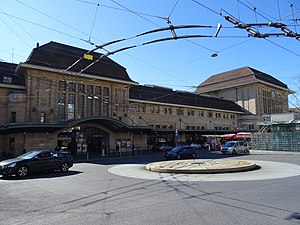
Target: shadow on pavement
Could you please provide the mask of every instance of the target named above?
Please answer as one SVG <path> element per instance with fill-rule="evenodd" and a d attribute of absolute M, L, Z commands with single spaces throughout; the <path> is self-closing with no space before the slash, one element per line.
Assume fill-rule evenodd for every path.
<path fill-rule="evenodd" d="M 79 171 L 75 171 L 70 169 L 69 171 L 65 172 L 61 172 L 57 171 L 44 173 L 40 174 L 31 174 L 23 178 L 17 177 L 18 176 L 13 176 L 1 177 L 0 179 L 3 180 L 30 180 L 32 179 L 51 178 L 49 179 L 53 178 L 69 176 L 78 175 L 76 174 L 83 173 Z"/>

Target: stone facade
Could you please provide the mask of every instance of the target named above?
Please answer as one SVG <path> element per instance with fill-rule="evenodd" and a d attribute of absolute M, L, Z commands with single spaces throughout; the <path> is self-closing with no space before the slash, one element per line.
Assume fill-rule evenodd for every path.
<path fill-rule="evenodd" d="M 260 93 L 260 84 L 247 86 L 247 91 L 239 87 L 232 90 L 224 90 L 208 93 L 217 97 L 207 97 L 200 94 L 175 91 L 171 89 L 154 86 L 142 86 L 131 80 L 124 68 L 115 62 L 107 58 L 97 61 L 90 58 L 98 59 L 103 55 L 92 52 L 88 60 L 82 57 L 87 50 L 52 42 L 35 48 L 27 61 L 18 65 L 10 65 L 6 69 L 7 63 L 1 63 L 0 102 L 0 152 L 5 152 L 11 155 L 19 155 L 24 149 L 28 150 L 49 148 L 53 149 L 58 146 L 75 154 L 79 154 L 88 152 L 105 156 L 116 153 L 116 145 L 120 147 L 120 152 L 136 151 L 149 149 L 163 141 L 174 145 L 179 142 L 204 141 L 208 135 L 217 135 L 235 132 L 240 125 L 240 118 L 245 115 L 245 111 L 239 105 L 250 111 L 259 105 L 255 96 Z M 284 103 L 286 96 L 282 91 L 282 103 Z M 237 101 L 242 93 L 242 101 Z M 234 100 L 238 105 L 228 100 Z"/>
<path fill-rule="evenodd" d="M 289 109 L 288 104 L 288 95 L 293 92 L 283 83 L 271 76 L 262 72 L 249 67 L 244 67 L 212 76 L 198 86 L 196 93 L 203 94 L 233 101 L 242 107 L 248 112 L 240 118 L 239 126 L 245 129 L 255 130 L 259 129 L 257 122 L 263 120 L 263 115 L 270 114 L 286 113 Z"/>

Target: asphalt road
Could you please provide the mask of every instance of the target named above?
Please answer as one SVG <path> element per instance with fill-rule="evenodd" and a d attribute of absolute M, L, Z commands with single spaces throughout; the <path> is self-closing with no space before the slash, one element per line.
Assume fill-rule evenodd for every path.
<path fill-rule="evenodd" d="M 125 164 L 129 167 L 136 165 L 140 165 L 162 159 L 162 153 L 156 153 L 149 155 L 141 155 L 129 158 L 108 159 L 89 162 L 76 163 L 68 173 L 54 173 L 31 176 L 25 179 L 10 178 L 6 179 L 0 179 L 0 225 L 39 225 L 43 224 L 60 225 L 98 224 L 113 225 L 118 224 L 143 225 L 169 225 L 187 225 L 191 224 L 200 225 L 227 225 L 231 224 L 246 225 L 269 225 L 300 224 L 300 176 L 289 176 L 273 179 L 272 178 L 255 180 L 213 181 L 215 174 L 210 174 L 211 181 L 189 179 L 188 175 L 183 175 L 187 179 L 159 179 L 161 178 L 149 179 L 146 174 L 144 178 L 138 178 L 122 176 L 108 172 L 118 166 Z M 300 154 L 298 155 L 246 155 L 234 156 L 240 159 L 284 163 L 288 172 L 289 164 L 300 166 Z M 199 158 L 211 158 L 232 157 L 207 153 L 202 153 Z M 272 177 L 272 171 L 283 168 L 274 166 L 269 173 Z M 258 169 L 255 173 L 261 173 Z"/>

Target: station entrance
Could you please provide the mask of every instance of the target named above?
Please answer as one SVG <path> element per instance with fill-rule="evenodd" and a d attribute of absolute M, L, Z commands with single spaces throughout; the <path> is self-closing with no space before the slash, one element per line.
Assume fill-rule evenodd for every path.
<path fill-rule="evenodd" d="M 101 129 L 94 127 L 83 126 L 74 128 L 68 131 L 59 132 L 57 140 L 57 148 L 60 150 L 67 151 L 73 155 L 79 155 L 88 153 L 91 154 L 96 155 L 98 154 L 105 155 L 108 153 L 109 145 L 109 134 Z"/>

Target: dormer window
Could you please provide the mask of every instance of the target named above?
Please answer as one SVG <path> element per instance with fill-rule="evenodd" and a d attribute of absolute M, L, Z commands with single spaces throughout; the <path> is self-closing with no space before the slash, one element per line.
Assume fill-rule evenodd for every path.
<path fill-rule="evenodd" d="M 3 79 L 3 83 L 7 83 L 11 84 L 12 82 L 12 77 L 4 76 Z"/>

